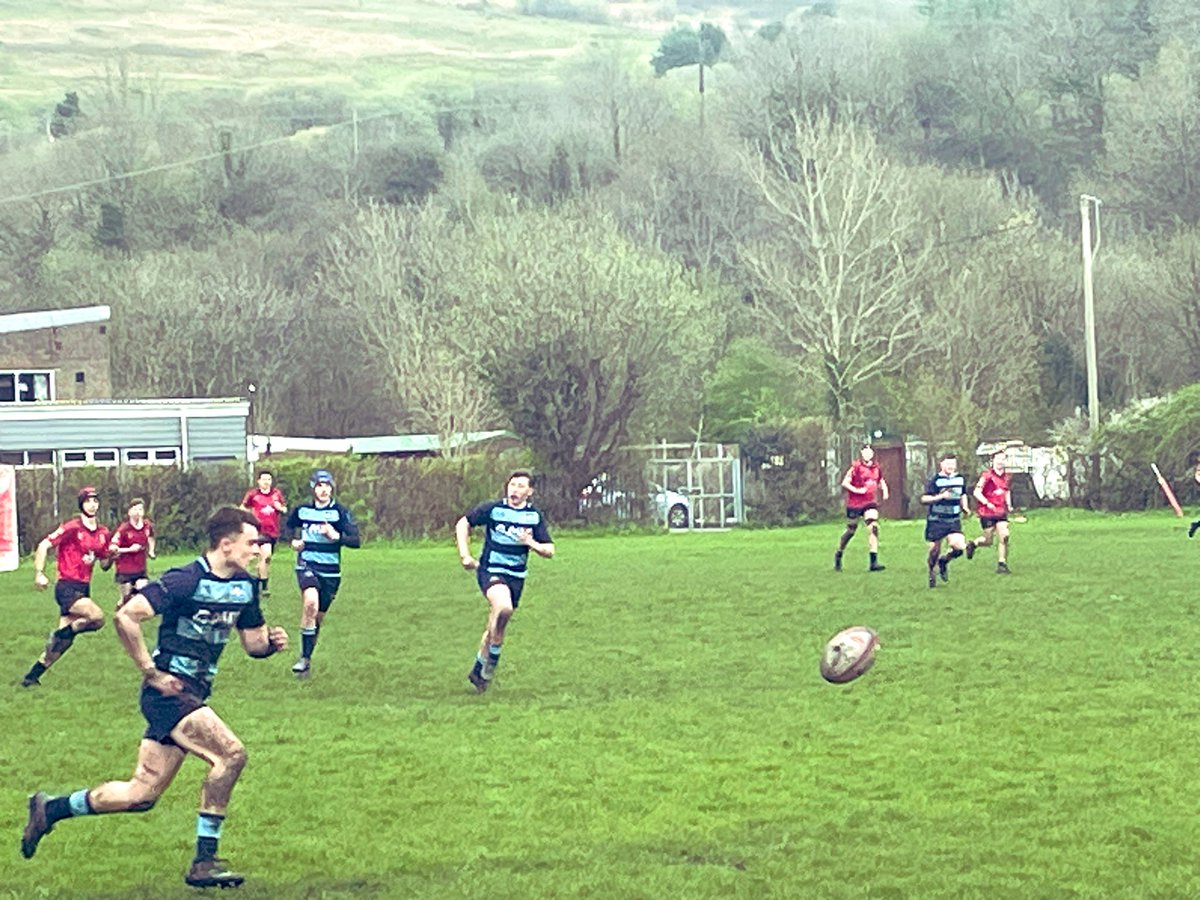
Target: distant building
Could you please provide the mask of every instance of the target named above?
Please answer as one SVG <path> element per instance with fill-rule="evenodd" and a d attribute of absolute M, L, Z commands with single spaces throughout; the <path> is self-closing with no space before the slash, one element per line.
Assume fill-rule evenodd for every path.
<path fill-rule="evenodd" d="M 152 465 L 190 467 L 194 462 L 247 460 L 247 423 L 250 401 L 238 398 L 220 399 L 166 399 L 118 401 L 9 403 L 0 405 L 0 463 L 24 468 L 47 467 L 63 470 L 88 466 L 107 467 Z"/>
<path fill-rule="evenodd" d="M 0 406 L 68 399 L 78 401 L 108 398 L 112 393 L 108 326 L 111 309 L 107 306 L 87 307 L 0 315 Z"/>

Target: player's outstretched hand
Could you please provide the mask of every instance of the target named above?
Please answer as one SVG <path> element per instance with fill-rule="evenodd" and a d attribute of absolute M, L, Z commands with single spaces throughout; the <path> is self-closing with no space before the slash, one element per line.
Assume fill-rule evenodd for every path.
<path fill-rule="evenodd" d="M 468 571 L 475 571 L 478 567 L 478 562 L 472 557 L 468 555 L 460 558 L 461 563 L 464 569 Z"/>
<path fill-rule="evenodd" d="M 36 590 L 43 591 L 49 586 L 49 578 L 43 573 L 40 572 L 35 574 L 34 586 Z"/>

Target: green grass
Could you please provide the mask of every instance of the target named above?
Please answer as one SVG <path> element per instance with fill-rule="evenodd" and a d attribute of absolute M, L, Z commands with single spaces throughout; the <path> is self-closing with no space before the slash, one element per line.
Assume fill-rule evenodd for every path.
<path fill-rule="evenodd" d="M 105 73 L 123 59 L 135 86 L 162 94 L 157 100 L 164 115 L 170 115 L 172 95 L 240 90 L 250 97 L 301 86 L 324 87 L 366 107 L 403 105 L 403 97 L 482 82 L 537 80 L 552 77 L 562 60 L 588 43 L 627 40 L 645 44 L 647 57 L 657 42 L 656 34 L 642 26 L 598 25 L 518 14 L 515 2 L 461 3 L 445 0 L 338 0 L 309 4 L 280 0 L 226 0 L 220 3 L 186 0 L 172 5 L 125 1 L 17 3 L 0 0 L 0 76 L 0 114 L 24 127 L 54 106 L 66 90 L 77 90 L 86 111 L 97 106 L 105 90 Z"/>
<path fill-rule="evenodd" d="M 212 704 L 245 740 L 251 759 L 232 802 L 221 850 L 250 876 L 238 897 L 1186 897 L 1200 895 L 1195 807 L 1198 742 L 1196 548 L 1171 517 L 1038 512 L 1014 530 L 1011 578 L 994 576 L 994 550 L 951 565 L 951 582 L 932 591 L 925 587 L 920 523 L 885 523 L 882 574 L 868 575 L 862 534 L 851 544 L 845 573 L 829 571 L 838 526 L 715 534 L 603 537 L 558 533 L 559 558 L 534 562 L 530 588 L 511 629 L 495 689 L 475 697 L 464 680 L 485 615 L 471 577 L 459 570 L 452 544 L 348 552 L 346 584 L 322 636 L 311 682 L 295 683 L 288 672 L 292 654 L 256 662 L 229 647 Z M 6 618 L 0 759 L 0 897 L 183 897 L 202 765 L 190 760 L 153 812 L 61 823 L 29 863 L 16 853 L 27 793 L 37 787 L 60 792 L 128 774 L 143 724 L 136 706 L 137 677 L 110 629 L 82 639 L 34 692 L 14 687 L 53 621 L 52 601 L 29 590 L 29 564 L 0 580 Z M 875 626 L 884 642 L 876 668 L 852 686 L 828 686 L 816 674 L 821 644 L 836 629 L 856 622 Z M 298 608 L 281 554 L 268 611 L 294 634 Z"/>

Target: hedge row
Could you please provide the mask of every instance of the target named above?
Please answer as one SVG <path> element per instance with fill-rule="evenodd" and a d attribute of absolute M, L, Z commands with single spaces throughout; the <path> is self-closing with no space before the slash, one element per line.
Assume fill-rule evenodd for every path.
<path fill-rule="evenodd" d="M 260 461 L 259 467 L 271 470 L 290 507 L 310 497 L 309 478 L 315 467 L 331 470 L 337 482 L 335 497 L 352 510 L 367 539 L 410 539 L 438 536 L 449 539 L 455 519 L 474 504 L 499 496 L 509 471 L 528 466 L 528 459 L 521 451 L 512 451 L 450 459 L 362 457 L 283 458 Z M 100 522 L 114 528 L 124 519 L 130 499 L 144 497 L 163 551 L 200 549 L 204 543 L 204 524 L 210 513 L 221 506 L 238 504 L 255 479 L 245 464 L 208 464 L 185 471 L 174 468 L 77 469 L 60 474 L 48 469 L 24 469 L 17 472 L 18 528 L 22 553 L 28 553 L 61 522 L 78 514 L 76 495 L 83 485 L 94 485 L 101 494 Z"/>

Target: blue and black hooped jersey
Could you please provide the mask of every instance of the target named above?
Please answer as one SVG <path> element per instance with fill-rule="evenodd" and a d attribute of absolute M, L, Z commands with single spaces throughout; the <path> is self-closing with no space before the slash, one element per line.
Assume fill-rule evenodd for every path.
<path fill-rule="evenodd" d="M 931 522 L 955 522 L 960 520 L 962 512 L 961 500 L 966 482 L 961 474 L 945 475 L 939 472 L 933 475 L 926 485 L 925 494 L 930 495 L 936 495 L 945 490 L 951 490 L 953 499 L 942 499 L 929 505 L 927 516 L 927 520 Z"/>
<path fill-rule="evenodd" d="M 305 544 L 304 549 L 297 555 L 296 568 L 300 570 L 307 568 L 319 576 L 329 578 L 340 578 L 340 551 L 343 546 L 357 548 L 361 543 L 359 530 L 349 510 L 338 502 L 332 502 L 321 508 L 310 501 L 295 507 L 291 511 L 285 526 L 294 533 L 299 530 L 298 536 Z M 323 523 L 330 523 L 340 534 L 339 540 L 330 540 L 319 529 Z"/>
<path fill-rule="evenodd" d="M 264 621 L 259 602 L 257 581 L 245 572 L 238 573 L 229 578 L 220 578 L 212 572 L 206 558 L 201 557 L 191 564 L 165 571 L 160 580 L 148 584 L 140 591 L 161 618 L 157 644 L 153 657 L 157 669 L 185 678 L 205 698 L 211 692 L 218 662 L 233 629 L 246 630 L 262 626 Z"/>
<path fill-rule="evenodd" d="M 465 515 L 471 526 L 486 526 L 485 539 L 479 562 L 481 567 L 490 572 L 517 578 L 525 578 L 529 548 L 517 537 L 517 529 L 531 528 L 533 539 L 541 543 L 548 543 L 552 541 L 544 516 L 538 509 L 528 504 L 518 508 L 511 507 L 505 500 L 496 500 L 479 505 Z"/>

